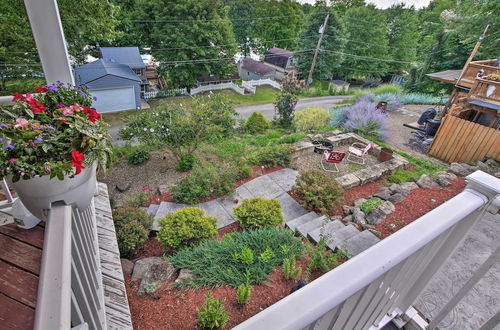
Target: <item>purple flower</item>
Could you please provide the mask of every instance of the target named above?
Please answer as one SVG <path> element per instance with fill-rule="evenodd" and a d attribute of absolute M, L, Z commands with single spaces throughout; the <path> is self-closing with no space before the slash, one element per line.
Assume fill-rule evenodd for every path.
<path fill-rule="evenodd" d="M 93 100 L 96 101 L 97 99 L 97 97 L 95 96 L 93 96 Z"/>
<path fill-rule="evenodd" d="M 346 120 L 343 125 L 343 128 L 347 131 L 352 131 L 362 135 L 366 135 L 381 139 L 382 140 L 386 140 L 388 131 L 388 121 L 387 116 L 376 109 L 376 103 L 369 102 L 366 97 L 365 99 L 360 99 L 352 106 L 346 109 Z"/>
<path fill-rule="evenodd" d="M 1 124 L 0 127 L 4 128 L 8 128 L 9 126 L 5 124 Z"/>
<path fill-rule="evenodd" d="M 84 97 L 87 97 L 87 94 L 84 92 L 80 90 L 79 89 L 79 94 Z"/>
<path fill-rule="evenodd" d="M 49 130 L 55 130 L 55 128 L 51 126 L 47 125 L 44 127 Z"/>
<path fill-rule="evenodd" d="M 43 140 L 43 139 L 38 137 L 38 138 L 35 139 L 35 142 L 42 142 Z"/>
<path fill-rule="evenodd" d="M 47 85 L 46 88 L 55 92 L 57 92 L 59 90 L 57 86 L 53 85 Z"/>
<path fill-rule="evenodd" d="M 86 89 L 90 89 L 90 86 L 86 84 L 84 85 Z"/>
<path fill-rule="evenodd" d="M 6 145 L 5 148 L 6 149 L 15 149 L 15 147 L 16 146 L 12 145 L 8 144 L 10 145 Z"/>
<path fill-rule="evenodd" d="M 58 103 L 57 106 L 57 108 L 62 108 L 66 107 L 66 105 L 62 103 Z"/>
<path fill-rule="evenodd" d="M 0 138 L 0 142 L 3 142 L 5 140 L 2 138 Z"/>
<path fill-rule="evenodd" d="M 56 137 L 58 135 L 56 134 L 51 134 L 52 137 Z"/>

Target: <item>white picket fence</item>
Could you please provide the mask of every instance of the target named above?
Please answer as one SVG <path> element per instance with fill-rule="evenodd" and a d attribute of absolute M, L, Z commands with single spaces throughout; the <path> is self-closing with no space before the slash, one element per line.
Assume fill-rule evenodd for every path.
<path fill-rule="evenodd" d="M 227 89 L 231 89 L 238 93 L 242 95 L 244 95 L 245 91 L 245 89 L 232 82 L 226 82 L 224 83 L 213 83 L 205 85 L 204 85 L 191 89 L 190 95 L 194 95 L 200 93 L 209 91 Z"/>
<path fill-rule="evenodd" d="M 144 94 L 144 98 L 146 99 L 164 97 L 183 95 L 187 94 L 187 89 L 185 88 L 182 88 L 178 89 L 171 89 L 158 91 L 146 92 Z"/>
<path fill-rule="evenodd" d="M 282 88 L 281 84 L 276 81 L 275 81 L 268 78 L 266 79 L 254 80 L 244 81 L 243 83 L 244 87 L 245 85 L 254 87 L 264 85 L 269 85 L 279 90 L 283 89 Z"/>

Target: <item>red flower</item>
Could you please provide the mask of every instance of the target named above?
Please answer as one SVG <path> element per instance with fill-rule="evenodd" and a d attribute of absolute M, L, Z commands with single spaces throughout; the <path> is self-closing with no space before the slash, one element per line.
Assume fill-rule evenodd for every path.
<path fill-rule="evenodd" d="M 13 98 L 13 102 L 21 101 L 25 100 L 25 99 L 24 95 L 19 93 L 14 93 L 16 94 L 12 94 Z"/>
<path fill-rule="evenodd" d="M 84 107 L 83 107 L 85 115 L 86 113 L 89 121 L 93 123 L 97 120 L 100 120 L 102 116 L 93 109 L 87 106 L 86 106 Z"/>
<path fill-rule="evenodd" d="M 78 175 L 81 171 L 81 170 L 85 168 L 82 163 L 84 159 L 84 154 L 81 153 L 77 151 L 73 151 L 72 154 L 72 163 L 73 165 L 76 169 L 75 175 Z"/>
<path fill-rule="evenodd" d="M 35 101 L 31 108 L 35 114 L 37 114 L 45 112 L 45 107 L 41 104 Z"/>
<path fill-rule="evenodd" d="M 47 91 L 47 89 L 41 86 L 35 86 L 35 89 L 37 93 L 43 93 Z"/>

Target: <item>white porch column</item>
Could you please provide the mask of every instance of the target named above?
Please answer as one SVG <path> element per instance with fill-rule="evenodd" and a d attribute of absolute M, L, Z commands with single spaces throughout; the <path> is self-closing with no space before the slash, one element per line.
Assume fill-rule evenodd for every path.
<path fill-rule="evenodd" d="M 74 79 L 68 56 L 67 49 L 57 4 L 56 0 L 24 0 L 33 35 L 35 40 L 38 52 L 47 83 L 50 84 L 54 83 L 58 80 L 67 83 L 75 84 Z"/>

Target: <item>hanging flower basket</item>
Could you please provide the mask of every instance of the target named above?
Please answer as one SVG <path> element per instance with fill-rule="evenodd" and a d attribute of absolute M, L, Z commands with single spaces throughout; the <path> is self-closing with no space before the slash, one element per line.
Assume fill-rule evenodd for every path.
<path fill-rule="evenodd" d="M 24 95 L 18 93 L 14 94 L 14 106 L 0 109 L 0 178 L 6 177 L 27 209 L 39 219 L 45 219 L 53 203 L 60 202 L 83 209 L 89 205 L 96 188 L 96 170 L 104 170 L 108 167 L 112 150 L 109 140 L 108 125 L 101 120 L 101 115 L 91 108 L 92 98 L 85 86 L 79 87 L 59 83 L 42 87 L 36 86 L 37 97 L 28 93 Z"/>

